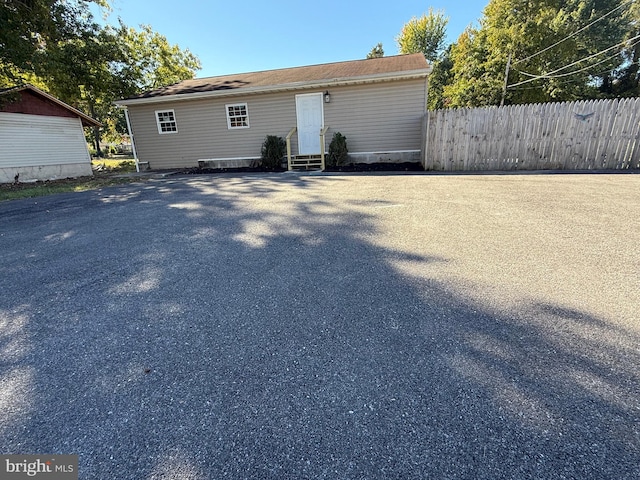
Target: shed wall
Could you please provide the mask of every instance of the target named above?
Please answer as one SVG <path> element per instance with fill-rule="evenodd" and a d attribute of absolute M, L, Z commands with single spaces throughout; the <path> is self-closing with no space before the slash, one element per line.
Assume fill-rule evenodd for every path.
<path fill-rule="evenodd" d="M 76 118 L 54 117 L 0 112 L 0 183 L 12 182 L 17 173 L 20 181 L 39 180 L 80 176 L 92 174 L 91 163 L 80 119 Z"/>
<path fill-rule="evenodd" d="M 262 143 L 267 135 L 285 136 L 296 123 L 296 110 L 295 95 L 324 90 L 303 90 L 286 92 L 180 101 L 156 104 L 133 105 L 128 107 L 138 155 L 141 161 L 149 162 L 153 169 L 197 166 L 199 160 L 233 158 L 259 158 Z M 327 137 L 327 147 L 333 133 L 339 131 L 346 136 L 350 152 L 381 152 L 414 150 L 420 152 L 422 140 L 422 119 L 425 112 L 426 92 L 424 79 L 338 87 L 330 88 L 331 102 L 324 105 L 325 125 L 329 126 Z M 227 129 L 225 104 L 247 102 L 250 128 L 240 129 Z M 154 111 L 174 109 L 178 133 L 158 134 Z M 297 153 L 297 140 L 294 134 L 292 148 Z"/>

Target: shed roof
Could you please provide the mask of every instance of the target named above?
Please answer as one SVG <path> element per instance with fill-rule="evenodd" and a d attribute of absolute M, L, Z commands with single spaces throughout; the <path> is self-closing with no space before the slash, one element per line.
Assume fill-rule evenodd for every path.
<path fill-rule="evenodd" d="M 339 85 L 376 82 L 395 79 L 424 78 L 430 73 L 431 69 L 422 53 L 412 54 L 298 67 L 192 79 L 154 90 L 116 102 L 121 105 L 141 103 L 152 103 L 207 96 L 226 96 L 242 94 L 260 93 L 316 87 L 321 88 Z"/>
<path fill-rule="evenodd" d="M 27 91 L 45 100 L 53 103 L 67 111 L 73 116 L 81 118 L 82 125 L 86 127 L 101 126 L 101 123 L 77 109 L 71 106 L 51 95 L 30 84 L 23 84 L 25 85 L 16 86 L 8 88 L 0 89 L 0 96 L 5 96 L 16 93 Z"/>

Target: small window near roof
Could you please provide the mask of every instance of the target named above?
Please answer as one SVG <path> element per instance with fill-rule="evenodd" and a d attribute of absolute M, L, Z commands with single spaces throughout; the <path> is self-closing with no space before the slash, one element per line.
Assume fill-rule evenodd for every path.
<path fill-rule="evenodd" d="M 177 123 L 175 118 L 175 114 L 174 110 L 167 110 L 165 111 L 156 111 L 156 120 L 159 134 L 176 133 L 178 132 L 177 127 Z"/>
<path fill-rule="evenodd" d="M 229 129 L 240 128 L 249 128 L 248 108 L 246 103 L 242 103 L 240 104 L 236 104 L 226 105 L 227 121 Z"/>

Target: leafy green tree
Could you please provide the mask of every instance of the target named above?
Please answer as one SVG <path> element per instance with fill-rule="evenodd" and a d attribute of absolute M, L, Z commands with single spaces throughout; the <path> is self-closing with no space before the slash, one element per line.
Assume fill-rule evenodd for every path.
<path fill-rule="evenodd" d="M 368 59 L 379 58 L 384 57 L 384 52 L 382 43 L 378 43 L 375 47 L 373 47 L 371 51 L 367 54 L 366 59 Z"/>
<path fill-rule="evenodd" d="M 49 45 L 75 38 L 92 25 L 92 18 L 88 8 L 90 2 L 109 9 L 107 0 L 3 0 L 0 4 L 0 81 L 4 85 L 22 80 L 46 61 L 46 53 Z"/>
<path fill-rule="evenodd" d="M 94 128 L 91 138 L 99 155 L 101 135 L 115 136 L 124 124 L 122 111 L 113 105 L 114 100 L 191 78 L 200 67 L 199 59 L 190 52 L 168 42 L 166 38 L 148 26 L 142 26 L 140 30 L 128 27 L 120 21 L 118 27 L 98 25 L 89 10 L 90 1 L 109 9 L 107 0 L 5 0 L 0 7 L 0 87 L 22 82 L 33 83 L 73 106 L 86 112 L 103 123 L 103 127 Z"/>
<path fill-rule="evenodd" d="M 609 76 L 604 78 L 600 88 L 601 92 L 608 96 L 640 96 L 640 87 L 639 83 L 640 77 L 640 40 L 635 38 L 640 36 L 640 2 L 635 1 L 630 7 L 626 14 L 630 27 L 627 33 L 626 39 L 628 43 L 623 51 L 623 63 L 618 70 L 614 72 Z"/>
<path fill-rule="evenodd" d="M 194 77 L 195 72 L 201 68 L 200 59 L 187 49 L 183 50 L 177 45 L 171 45 L 166 37 L 156 32 L 148 25 L 142 25 L 140 30 L 128 27 L 124 23 L 120 22 L 119 26 L 113 33 L 117 39 L 124 54 L 124 58 L 119 66 L 118 74 L 129 81 L 134 93 L 154 89 Z"/>
<path fill-rule="evenodd" d="M 396 40 L 400 54 L 408 54 L 422 52 L 429 62 L 435 62 L 444 48 L 444 44 L 448 19 L 443 12 L 434 10 L 430 8 L 428 13 L 423 14 L 420 18 L 414 17 L 403 26 L 401 31 Z"/>
<path fill-rule="evenodd" d="M 453 76 L 452 70 L 453 66 L 453 62 L 451 56 L 453 45 L 449 45 L 439 59 L 434 62 L 432 72 L 429 77 L 428 104 L 428 110 L 434 110 L 448 107 L 444 93 L 444 88 L 452 82 Z"/>
<path fill-rule="evenodd" d="M 480 106 L 500 103 L 507 65 L 511 56 L 506 97 L 507 103 L 521 103 L 583 99 L 598 96 L 598 87 L 623 61 L 620 49 L 598 54 L 622 41 L 629 30 L 631 24 L 625 15 L 605 15 L 615 8 L 629 2 L 625 0 L 569 0 L 561 2 L 557 0 L 491 0 L 485 9 L 478 28 L 468 28 L 457 41 L 451 52 L 453 63 L 453 82 L 443 89 L 447 104 L 454 106 Z M 589 27 L 579 30 L 592 23 Z"/>
<path fill-rule="evenodd" d="M 124 54 L 118 38 L 110 28 L 101 28 L 95 25 L 93 29 L 85 31 L 83 35 L 73 40 L 60 42 L 48 48 L 46 68 L 40 73 L 52 94 L 77 108 L 86 112 L 103 123 L 103 127 L 94 127 L 91 140 L 97 153 L 101 156 L 100 143 L 102 132 L 111 131 L 116 124 L 112 123 L 118 114 L 113 103 L 115 99 L 134 91 L 127 78 L 121 75 L 114 66 L 121 64 Z"/>
<path fill-rule="evenodd" d="M 92 138 L 96 151 L 100 156 L 100 141 L 103 132 L 112 137 L 122 132 L 122 111 L 113 104 L 115 100 L 191 78 L 200 67 L 199 59 L 187 50 L 182 50 L 176 45 L 171 45 L 164 36 L 152 30 L 150 26 L 143 26 L 139 31 L 120 22 L 118 27 L 95 28 L 76 40 L 64 42 L 50 50 L 51 65 L 47 73 L 47 77 L 54 93 L 62 99 L 84 110 L 103 123 L 103 127 L 94 129 Z"/>
<path fill-rule="evenodd" d="M 450 57 L 452 64 L 450 71 L 450 83 L 443 86 L 443 103 L 448 107 L 457 107 L 490 105 L 499 103 L 502 81 L 499 73 L 501 67 L 504 72 L 504 66 L 499 64 L 496 68 L 495 63 L 490 61 L 490 54 L 482 38 L 486 32 L 468 27 L 460 36 L 455 44 L 451 47 Z"/>

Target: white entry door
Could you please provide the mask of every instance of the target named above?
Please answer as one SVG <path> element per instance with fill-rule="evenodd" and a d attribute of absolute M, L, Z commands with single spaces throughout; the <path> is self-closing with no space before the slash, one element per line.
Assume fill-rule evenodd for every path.
<path fill-rule="evenodd" d="M 297 133 L 298 131 L 298 149 L 300 155 L 312 155 L 321 153 L 320 144 L 320 132 L 324 125 L 323 112 L 323 93 L 314 93 L 312 94 L 306 94 L 296 95 Z"/>

